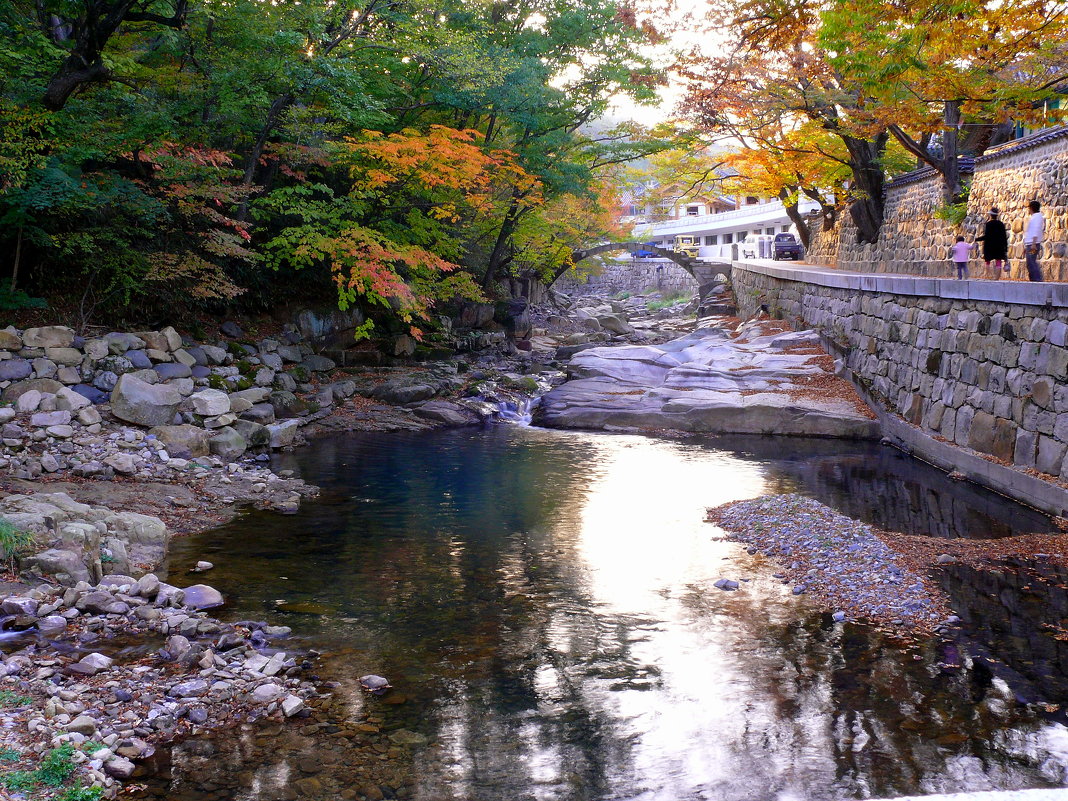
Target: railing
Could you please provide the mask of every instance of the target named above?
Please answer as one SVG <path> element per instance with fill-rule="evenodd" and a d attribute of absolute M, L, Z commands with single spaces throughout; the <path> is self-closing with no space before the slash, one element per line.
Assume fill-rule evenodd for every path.
<path fill-rule="evenodd" d="M 636 237 L 640 238 L 644 235 L 700 226 L 718 224 L 722 222 L 752 220 L 757 223 L 771 216 L 785 216 L 785 207 L 781 201 L 773 201 L 768 203 L 748 206 L 739 209 L 712 214 L 690 216 L 656 222 L 636 224 L 634 231 Z M 818 204 L 808 199 L 800 199 L 799 210 L 803 215 L 818 208 Z"/>

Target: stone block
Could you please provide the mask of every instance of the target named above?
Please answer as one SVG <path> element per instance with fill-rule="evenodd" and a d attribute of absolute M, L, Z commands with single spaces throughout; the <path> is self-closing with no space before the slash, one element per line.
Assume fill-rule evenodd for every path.
<path fill-rule="evenodd" d="M 1041 472 L 1054 475 L 1060 475 L 1062 465 L 1068 445 L 1049 436 L 1041 435 L 1038 438 L 1038 444 L 1035 467 Z"/>

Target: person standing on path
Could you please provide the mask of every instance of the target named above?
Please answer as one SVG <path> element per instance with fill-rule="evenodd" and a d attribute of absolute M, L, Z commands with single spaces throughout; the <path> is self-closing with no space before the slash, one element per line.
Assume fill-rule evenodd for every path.
<path fill-rule="evenodd" d="M 1010 267 L 1008 259 L 1008 241 L 1006 225 L 999 219 L 999 211 L 996 207 L 989 210 L 990 218 L 985 224 L 983 234 L 976 239 L 982 243 L 982 255 L 988 270 L 993 263 L 992 280 L 999 280 L 1002 274 L 1008 275 Z"/>
<path fill-rule="evenodd" d="M 1043 281 L 1042 271 L 1038 261 L 1041 254 L 1041 250 L 1044 239 L 1045 227 L 1045 219 L 1040 210 L 1041 206 L 1038 201 L 1031 201 L 1028 206 L 1031 213 L 1025 230 L 1024 243 L 1025 257 L 1029 280 L 1035 282 Z"/>
<path fill-rule="evenodd" d="M 951 258 L 956 265 L 958 279 L 968 279 L 968 260 L 973 246 L 966 242 L 964 236 L 958 236 L 956 242 L 951 249 Z"/>

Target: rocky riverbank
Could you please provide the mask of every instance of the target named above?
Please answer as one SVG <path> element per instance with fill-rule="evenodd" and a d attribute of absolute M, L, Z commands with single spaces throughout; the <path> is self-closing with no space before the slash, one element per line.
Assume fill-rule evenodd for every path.
<path fill-rule="evenodd" d="M 303 676 L 312 663 L 305 655 L 281 650 L 279 642 L 290 630 L 259 622 L 223 623 L 202 611 L 223 604 L 223 596 L 203 583 L 180 589 L 147 573 L 139 578 L 107 574 L 95 586 L 82 581 L 66 589 L 47 584 L 0 600 L 0 623 L 7 641 L 0 662 L 0 757 L 4 765 L 0 785 L 14 798 L 86 799 L 116 796 L 121 782 L 137 778 L 140 762 L 151 757 L 158 746 L 215 729 L 258 718 L 283 719 L 308 715 L 306 701 L 319 695 L 315 685 Z"/>
<path fill-rule="evenodd" d="M 312 663 L 302 655 L 277 650 L 288 629 L 261 622 L 224 623 L 204 612 L 224 599 L 205 584 L 179 589 L 156 578 L 172 535 L 218 525 L 246 504 L 292 513 L 316 488 L 266 465 L 272 450 L 295 447 L 313 436 L 348 430 L 410 430 L 482 423 L 500 416 L 522 418 L 528 398 L 563 380 L 558 361 L 587 346 L 649 342 L 668 337 L 654 328 L 666 318 L 677 321 L 695 301 L 681 300 L 668 309 L 650 309 L 648 298 L 607 301 L 558 299 L 551 311 L 533 309 L 529 340 L 508 341 L 438 363 L 345 367 L 321 355 L 292 328 L 279 337 L 250 341 L 234 328 L 213 344 L 200 344 L 170 329 L 82 338 L 63 326 L 0 331 L 0 516 L 0 556 L 20 569 L 22 582 L 0 597 L 0 761 L 0 785 L 16 797 L 83 799 L 116 795 L 121 782 L 138 780 L 155 749 L 216 728 L 246 726 L 252 719 L 301 717 L 331 704 L 302 673 Z M 404 771 L 379 769 L 380 757 L 397 766 L 410 743 L 404 731 L 379 734 L 373 716 L 357 728 L 340 732 L 353 742 L 366 740 L 368 767 L 359 773 L 400 794 Z"/>
<path fill-rule="evenodd" d="M 811 595 L 821 607 L 833 613 L 835 620 L 866 620 L 917 633 L 927 633 L 954 621 L 942 590 L 921 571 L 914 569 L 883 541 L 875 528 L 840 514 L 814 500 L 798 495 L 774 495 L 728 504 L 709 511 L 708 520 L 726 530 L 728 538 L 743 543 L 774 560 L 780 568 L 779 576 L 795 595 Z M 735 590 L 741 585 L 728 578 L 720 589 Z"/>

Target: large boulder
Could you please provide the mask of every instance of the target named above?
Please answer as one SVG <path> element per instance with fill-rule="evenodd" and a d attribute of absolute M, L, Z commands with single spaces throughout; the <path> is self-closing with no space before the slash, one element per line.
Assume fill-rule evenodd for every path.
<path fill-rule="evenodd" d="M 0 350 L 18 350 L 22 348 L 22 340 L 17 331 L 10 329 L 4 329 L 0 331 Z"/>
<path fill-rule="evenodd" d="M 158 440 L 162 443 L 170 456 L 185 459 L 207 456 L 210 452 L 209 447 L 210 433 L 199 426 L 187 425 L 163 425 L 152 428 L 149 433 L 156 436 Z"/>
<path fill-rule="evenodd" d="M 89 572 L 79 555 L 72 551 L 57 549 L 50 549 L 21 560 L 21 566 L 23 570 L 32 570 L 36 568 L 42 575 L 51 576 L 64 585 L 72 586 L 78 582 L 89 580 Z"/>
<path fill-rule="evenodd" d="M 211 453 L 226 461 L 233 461 L 241 457 L 247 449 L 247 443 L 243 436 L 231 426 L 225 426 L 216 430 L 209 443 Z"/>
<path fill-rule="evenodd" d="M 149 384 L 129 374 L 120 377 L 111 395 L 112 413 L 121 420 L 143 426 L 159 426 L 171 424 L 183 398 L 177 389 L 167 384 Z"/>
<path fill-rule="evenodd" d="M 302 364 L 308 371 L 315 372 L 327 372 L 336 368 L 336 363 L 332 360 L 326 357 L 317 354 L 313 354 L 305 357 Z"/>
<path fill-rule="evenodd" d="M 0 403 L 13 403 L 25 393 L 34 390 L 44 394 L 55 394 L 63 388 L 63 384 L 53 379 L 45 378 L 30 378 L 10 385 L 0 393 Z"/>
<path fill-rule="evenodd" d="M 91 405 L 91 401 L 81 394 L 68 387 L 64 387 L 56 393 L 56 408 L 62 410 L 75 411 Z"/>
<path fill-rule="evenodd" d="M 293 444 L 299 427 L 299 421 L 292 419 L 270 424 L 265 427 L 269 433 L 270 441 L 270 447 L 277 449 L 289 446 Z"/>
<path fill-rule="evenodd" d="M 231 407 L 230 400 L 227 393 L 214 389 L 203 389 L 191 395 L 189 399 L 196 414 L 206 417 L 212 417 L 228 413 Z"/>
<path fill-rule="evenodd" d="M 269 447 L 271 443 L 271 435 L 266 426 L 249 420 L 239 419 L 232 424 L 232 428 L 236 431 L 243 437 L 249 448 L 258 448 Z"/>
<path fill-rule="evenodd" d="M 0 381 L 20 381 L 30 377 L 34 371 L 30 361 L 23 359 L 9 359 L 0 362 Z"/>
<path fill-rule="evenodd" d="M 277 391 L 270 394 L 270 402 L 277 419 L 288 419 L 306 415 L 309 411 L 306 403 L 302 400 L 296 397 L 294 393 L 287 391 Z"/>
<path fill-rule="evenodd" d="M 62 326 L 47 326 L 43 327 L 33 328 L 24 330 L 22 338 L 24 346 L 28 348 L 52 348 L 56 347 L 65 348 L 71 346 L 74 341 L 75 334 L 72 329 Z"/>
<path fill-rule="evenodd" d="M 197 584 L 185 588 L 183 604 L 194 609 L 203 609 L 215 607 L 222 605 L 225 601 L 223 595 L 216 589 L 204 584 Z"/>

